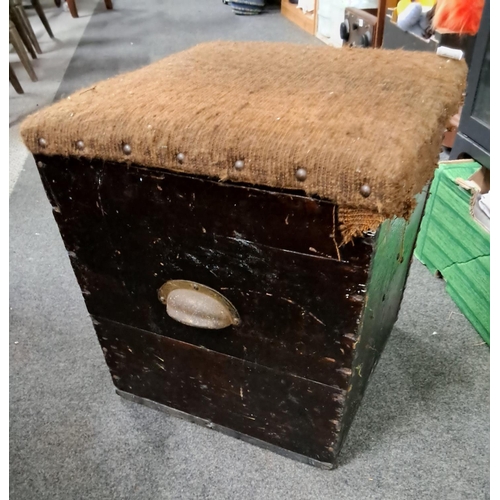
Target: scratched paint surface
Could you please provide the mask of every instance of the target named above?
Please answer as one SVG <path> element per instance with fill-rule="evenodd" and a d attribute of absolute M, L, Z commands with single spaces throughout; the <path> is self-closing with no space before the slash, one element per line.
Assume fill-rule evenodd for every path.
<path fill-rule="evenodd" d="M 115 384 L 119 389 L 191 414 L 294 452 L 325 462 L 333 462 L 333 451 L 343 396 L 342 391 L 301 378 L 285 374 L 278 375 L 274 370 L 148 332 L 103 320 L 97 318 L 96 330 Z"/>
<path fill-rule="evenodd" d="M 52 197 L 57 219 L 89 309 L 92 314 L 197 345 L 255 363 L 346 389 L 346 380 L 350 372 L 351 351 L 363 305 L 371 245 L 369 241 L 358 246 L 350 245 L 341 251 L 345 260 L 297 251 L 311 247 L 337 254 L 331 238 L 332 227 L 324 228 L 334 212 L 334 205 L 307 198 L 220 184 L 146 169 L 103 166 L 98 162 L 88 165 L 51 158 L 41 171 Z M 217 331 L 208 331 L 183 325 L 170 318 L 157 296 L 158 290 L 165 282 L 173 279 L 184 279 L 200 283 L 221 292 L 237 308 L 242 320 L 240 326 Z M 289 249 L 278 248 L 283 241 Z"/>
<path fill-rule="evenodd" d="M 340 449 L 361 401 L 371 375 L 375 369 L 383 349 L 397 319 L 411 261 L 427 193 L 426 189 L 417 196 L 417 205 L 408 222 L 403 219 L 386 220 L 379 230 L 375 244 L 375 251 L 368 282 L 368 290 L 359 333 L 359 341 L 355 344 L 351 378 L 348 383 L 348 392 L 340 438 L 337 444 Z"/>
<path fill-rule="evenodd" d="M 369 289 L 368 278 L 375 237 L 368 236 L 340 249 L 340 260 L 332 234 L 338 237 L 335 204 L 292 193 L 280 193 L 244 186 L 237 186 L 150 169 L 83 160 L 39 156 L 39 170 L 88 309 L 91 314 L 114 382 L 119 389 L 160 403 L 311 458 L 332 464 L 338 452 L 349 385 L 353 376 L 354 347 L 360 343 L 358 333 Z M 242 324 L 212 331 L 189 327 L 170 318 L 158 297 L 158 290 L 168 279 L 191 280 L 217 290 L 237 308 Z"/>

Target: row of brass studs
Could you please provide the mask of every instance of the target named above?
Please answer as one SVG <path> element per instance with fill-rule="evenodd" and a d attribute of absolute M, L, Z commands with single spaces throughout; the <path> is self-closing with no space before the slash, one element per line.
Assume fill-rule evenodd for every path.
<path fill-rule="evenodd" d="M 301 167 L 296 170 L 295 175 L 296 179 L 301 182 L 305 181 L 307 177 L 307 170 Z M 371 193 L 371 187 L 365 184 L 360 189 L 360 194 L 364 197 L 368 197 Z M 234 165 L 234 169 L 241 171 L 244 167 L 244 160 L 237 160 Z M 132 151 L 130 144 L 123 144 L 122 149 L 124 154 L 130 155 Z M 178 153 L 176 158 L 181 165 L 185 159 L 185 155 L 182 153 Z M 84 141 L 80 140 L 76 142 L 76 148 L 80 150 L 84 150 Z M 44 148 L 47 146 L 47 142 L 44 138 L 40 138 L 38 141 L 40 147 Z"/>

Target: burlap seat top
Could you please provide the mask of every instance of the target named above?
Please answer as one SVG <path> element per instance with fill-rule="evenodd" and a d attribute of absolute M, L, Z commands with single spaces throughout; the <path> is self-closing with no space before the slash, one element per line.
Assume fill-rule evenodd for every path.
<path fill-rule="evenodd" d="M 346 232 L 353 235 L 385 218 L 409 215 L 416 195 L 433 175 L 447 119 L 457 112 L 464 88 L 466 72 L 466 63 L 442 58 L 432 53 L 363 49 L 335 49 L 330 47 L 258 42 L 214 42 L 199 45 L 127 74 L 120 75 L 86 88 L 27 118 L 21 128 L 22 137 L 31 152 L 49 155 L 80 156 L 160 168 L 236 182 L 294 190 L 334 201 L 345 218 Z"/>

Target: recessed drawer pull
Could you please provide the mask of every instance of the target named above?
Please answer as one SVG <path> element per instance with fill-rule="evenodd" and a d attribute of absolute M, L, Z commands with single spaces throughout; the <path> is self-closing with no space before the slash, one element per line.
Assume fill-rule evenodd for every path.
<path fill-rule="evenodd" d="M 161 302 L 166 305 L 167 314 L 173 319 L 183 324 L 199 328 L 210 329 L 222 329 L 232 325 L 239 325 L 241 322 L 240 317 L 237 311 L 230 301 L 216 291 L 208 287 L 191 281 L 181 280 L 170 280 L 163 285 L 159 290 L 158 295 Z"/>

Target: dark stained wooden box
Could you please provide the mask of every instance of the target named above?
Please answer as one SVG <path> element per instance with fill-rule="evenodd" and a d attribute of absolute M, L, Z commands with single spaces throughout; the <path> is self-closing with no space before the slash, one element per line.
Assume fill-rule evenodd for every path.
<path fill-rule="evenodd" d="M 423 195 L 408 224 L 403 218 L 384 222 L 375 234 L 369 233 L 338 249 L 332 237 L 338 230 L 336 205 L 298 193 L 253 187 L 138 166 L 80 158 L 35 154 L 38 168 L 118 394 L 237 436 L 314 465 L 333 467 L 368 381 L 396 319 L 403 292 L 423 204 Z M 159 299 L 159 289 L 169 280 L 188 280 L 218 291 L 237 309 L 240 324 L 217 330 L 192 327 L 172 319 Z"/>
<path fill-rule="evenodd" d="M 336 50 L 327 47 L 261 42 L 213 42 L 192 47 L 136 71 L 94 84 L 27 118 L 20 128 L 23 140 L 34 156 L 118 394 L 243 438 L 295 458 L 327 468 L 333 468 L 368 381 L 396 319 L 422 211 L 423 195 L 418 196 L 433 174 L 446 122 L 457 111 L 465 84 L 466 64 L 423 52 Z"/>

